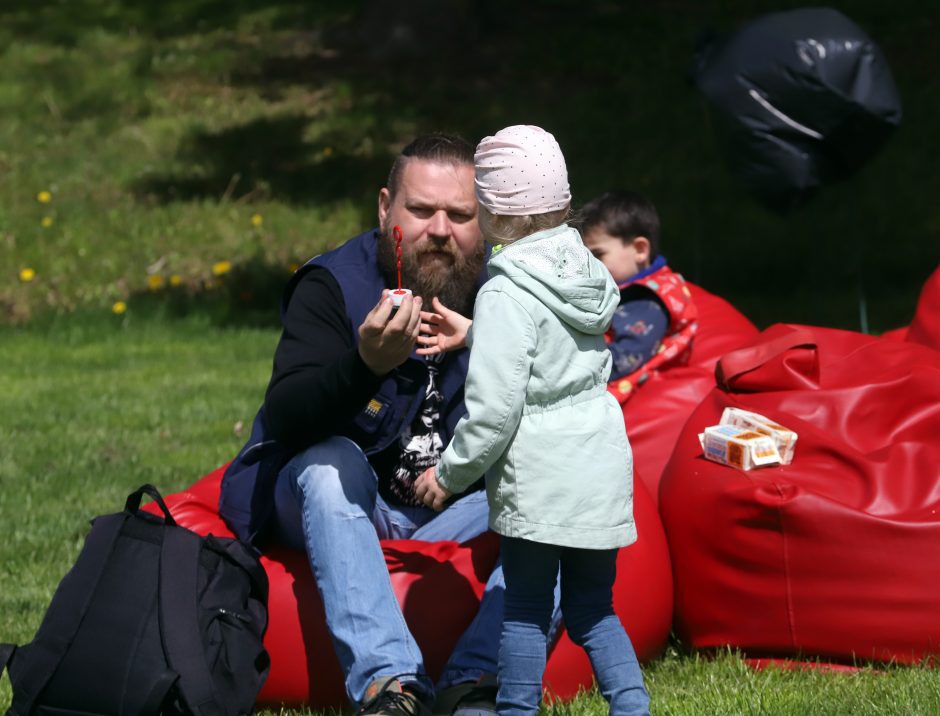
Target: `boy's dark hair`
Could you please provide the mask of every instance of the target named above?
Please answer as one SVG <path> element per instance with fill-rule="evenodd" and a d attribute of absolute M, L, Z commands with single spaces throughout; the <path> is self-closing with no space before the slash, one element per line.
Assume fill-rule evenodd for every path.
<path fill-rule="evenodd" d="M 400 185 L 401 177 L 406 162 L 410 159 L 415 159 L 460 165 L 468 165 L 473 166 L 475 149 L 469 142 L 459 135 L 446 133 L 432 133 L 419 136 L 406 146 L 394 161 L 389 174 L 386 187 L 391 195 L 395 195 Z"/>
<path fill-rule="evenodd" d="M 587 203 L 579 210 L 574 223 L 583 236 L 594 228 L 601 228 L 605 233 L 621 239 L 627 245 L 639 236 L 645 236 L 650 241 L 650 254 L 651 260 L 658 255 L 660 236 L 660 220 L 654 204 L 643 195 L 637 192 L 619 190 L 606 192 Z"/>

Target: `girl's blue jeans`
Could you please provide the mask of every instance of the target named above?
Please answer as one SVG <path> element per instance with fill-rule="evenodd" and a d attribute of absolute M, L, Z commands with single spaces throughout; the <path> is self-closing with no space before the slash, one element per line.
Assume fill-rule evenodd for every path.
<path fill-rule="evenodd" d="M 501 550 L 503 571 L 506 586 L 504 619 L 499 655 L 497 710 L 501 716 L 533 716 L 537 711 L 542 697 L 542 682 L 546 661 L 546 643 L 553 611 L 553 597 L 560 566 L 561 588 L 561 612 L 569 635 L 574 643 L 584 648 L 589 656 L 600 692 L 609 703 L 611 716 L 649 715 L 649 699 L 633 647 L 612 606 L 612 589 L 616 574 L 617 550 L 591 550 L 562 547 L 515 538 L 503 537 Z"/>

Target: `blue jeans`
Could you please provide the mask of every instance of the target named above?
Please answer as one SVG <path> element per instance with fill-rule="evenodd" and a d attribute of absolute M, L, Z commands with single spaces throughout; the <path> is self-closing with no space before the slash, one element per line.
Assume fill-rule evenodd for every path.
<path fill-rule="evenodd" d="M 439 513 L 423 507 L 389 506 L 377 493 L 377 478 L 365 455 L 355 443 L 343 437 L 332 437 L 295 456 L 279 473 L 275 490 L 276 521 L 275 540 L 307 553 L 325 610 L 326 620 L 343 673 L 348 697 L 355 704 L 361 703 L 368 685 L 377 677 L 411 673 L 414 683 L 430 696 L 435 692 L 424 668 L 422 655 L 405 622 L 391 585 L 379 539 L 451 540 L 464 541 L 488 530 L 488 508 L 485 492 L 472 493 Z M 487 582 L 479 612 L 458 642 L 443 671 L 438 688 L 476 679 L 483 673 L 496 673 L 500 625 L 502 621 L 504 585 L 499 563 Z"/>
<path fill-rule="evenodd" d="M 553 595 L 560 565 L 561 583 L 561 610 L 570 639 L 588 653 L 601 694 L 609 702 L 611 716 L 642 715 L 649 716 L 649 699 L 633 647 L 612 607 L 612 589 L 616 574 L 617 550 L 591 550 L 570 548 L 504 537 L 501 550 L 506 587 L 505 600 L 505 615 L 499 655 L 497 710 L 501 716 L 533 716 L 539 708 L 546 660 L 545 645 L 553 608 Z"/>

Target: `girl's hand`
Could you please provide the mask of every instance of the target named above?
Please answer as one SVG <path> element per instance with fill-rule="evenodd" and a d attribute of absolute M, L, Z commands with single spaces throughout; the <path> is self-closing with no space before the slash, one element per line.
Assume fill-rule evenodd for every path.
<path fill-rule="evenodd" d="M 453 493 L 439 485 L 436 476 L 436 469 L 432 467 L 421 474 L 415 481 L 415 493 L 418 498 L 425 505 L 437 511 L 441 511 L 444 507 L 444 503 Z"/>
<path fill-rule="evenodd" d="M 433 355 L 462 348 L 466 345 L 466 337 L 472 323 L 471 319 L 465 317 L 460 314 L 445 307 L 435 296 L 432 300 L 433 311 L 420 311 L 421 320 L 417 342 L 419 346 L 415 352 L 419 355 Z"/>

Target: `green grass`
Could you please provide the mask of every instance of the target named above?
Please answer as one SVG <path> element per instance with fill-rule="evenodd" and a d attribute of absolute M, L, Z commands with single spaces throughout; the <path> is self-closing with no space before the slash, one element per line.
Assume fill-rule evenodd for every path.
<path fill-rule="evenodd" d="M 42 327 L 0 329 L 0 394 L 5 395 L 0 430 L 5 448 L 0 455 L 0 520 L 5 532 L 0 547 L 0 639 L 21 643 L 32 639 L 55 588 L 81 549 L 91 516 L 118 510 L 127 494 L 146 481 L 167 494 L 180 490 L 236 454 L 262 394 L 278 332 L 270 329 L 222 328 L 194 318 L 173 323 L 162 320 L 137 320 L 102 312 L 52 322 Z M 673 646 L 664 658 L 646 666 L 645 675 L 657 716 L 714 714 L 766 716 L 920 714 L 940 714 L 940 677 L 931 668 L 869 667 L 851 675 L 821 671 L 754 671 L 735 654 L 721 653 L 712 658 L 687 653 Z M 549 710 L 559 716 L 596 716 L 607 711 L 595 693 Z M 0 710 L 11 700 L 9 681 L 0 678 Z"/>
<path fill-rule="evenodd" d="M 863 668 L 855 673 L 838 673 L 815 669 L 785 671 L 776 668 L 758 671 L 745 664 L 739 656 L 726 651 L 713 659 L 673 655 L 651 665 L 645 672 L 656 716 L 671 716 L 709 714 L 760 716 L 781 715 L 846 716 L 850 714 L 888 714 L 924 715 L 937 713 L 940 708 L 940 682 L 935 671 L 925 668 Z M 603 706 L 599 697 L 594 699 L 595 713 Z"/>
<path fill-rule="evenodd" d="M 44 1 L 25 9 L 0 3 L 0 197 L 0 322 L 24 324 L 38 317 L 127 302 L 134 311 L 163 300 L 174 304 L 173 315 L 198 309 L 206 296 L 213 316 L 228 317 L 275 302 L 281 271 L 375 223 L 375 196 L 395 151 L 418 131 L 452 128 L 474 140 L 512 122 L 542 123 L 557 135 L 567 155 L 576 205 L 611 187 L 637 188 L 651 195 L 663 214 L 665 253 L 690 279 L 728 298 L 760 325 L 786 321 L 859 328 L 859 293 L 865 297 L 872 331 L 908 323 L 921 285 L 940 259 L 940 226 L 935 119 L 940 113 L 940 59 L 927 49 L 940 29 L 940 8 L 913 1 L 842 0 L 832 3 L 874 36 L 892 68 L 904 103 L 904 124 L 868 166 L 787 215 L 771 212 L 750 199 L 725 168 L 703 100 L 686 79 L 697 36 L 705 29 L 730 30 L 763 12 L 803 5 L 793 0 L 625 4 L 552 0 L 523 12 L 480 0 L 470 22 L 436 45 L 434 32 L 405 49 L 430 48 L 423 58 L 372 57 L 365 51 L 387 36 L 386 27 L 365 39 L 356 3 L 271 0 L 257 3 L 167 2 L 158 11 L 119 0 Z M 216 265 L 225 260 L 239 270 L 239 285 L 225 311 L 218 311 Z M 189 303 L 164 295 L 171 278 Z M 20 281 L 22 269 L 34 271 L 33 281 Z M 36 201 L 41 191 L 51 192 L 51 203 Z"/>
<path fill-rule="evenodd" d="M 146 481 L 168 493 L 177 491 L 233 456 L 243 442 L 246 429 L 235 425 L 249 426 L 262 394 L 276 333 L 246 329 L 209 331 L 199 323 L 135 325 L 128 319 L 105 314 L 76 326 L 56 325 L 44 331 L 2 330 L 0 389 L 5 405 L 0 430 L 5 447 L 0 458 L 0 523 L 4 524 L 5 539 L 0 542 L 0 575 L 6 585 L 0 598 L 0 627 L 5 638 L 22 641 L 31 635 L 58 581 L 76 556 L 92 516 L 121 507 L 125 495 Z"/>
<path fill-rule="evenodd" d="M 375 224 L 375 195 L 394 153 L 417 132 L 450 128 L 475 140 L 513 122 L 539 123 L 555 133 L 566 153 L 576 204 L 612 186 L 641 189 L 652 197 L 663 215 L 665 250 L 675 268 L 733 303 L 762 327 L 781 320 L 858 329 L 860 294 L 865 298 L 872 331 L 908 323 L 922 282 L 940 261 L 940 181 L 936 118 L 940 113 L 939 7 L 914 1 L 842 0 L 831 2 L 873 35 L 890 63 L 904 103 L 904 124 L 868 166 L 787 215 L 772 213 L 751 200 L 726 170 L 701 100 L 685 79 L 696 37 L 703 29 L 729 30 L 763 12 L 805 5 L 796 0 L 630 3 L 547 0 L 523 10 L 490 0 L 473 3 L 472 22 L 453 31 L 441 24 L 406 50 L 431 48 L 425 57 L 374 57 L 363 50 L 392 35 L 383 27 L 367 41 L 358 33 L 365 22 L 356 5 L 338 0 L 186 1 L 37 0 L 27 5 L 0 1 L 0 396 L 0 526 L 0 639 L 22 642 L 32 638 L 55 587 L 81 547 L 91 516 L 119 508 L 128 492 L 148 480 L 166 492 L 177 491 L 236 454 L 262 395 L 277 337 L 277 298 L 291 266 Z M 927 668 L 866 669 L 855 675 L 751 670 L 733 653 L 707 659 L 674 648 L 645 671 L 657 714 L 940 714 L 937 674 Z M 554 711 L 600 714 L 604 706 L 590 695 Z M 9 683 L 0 679 L 0 705 L 10 702 Z"/>

